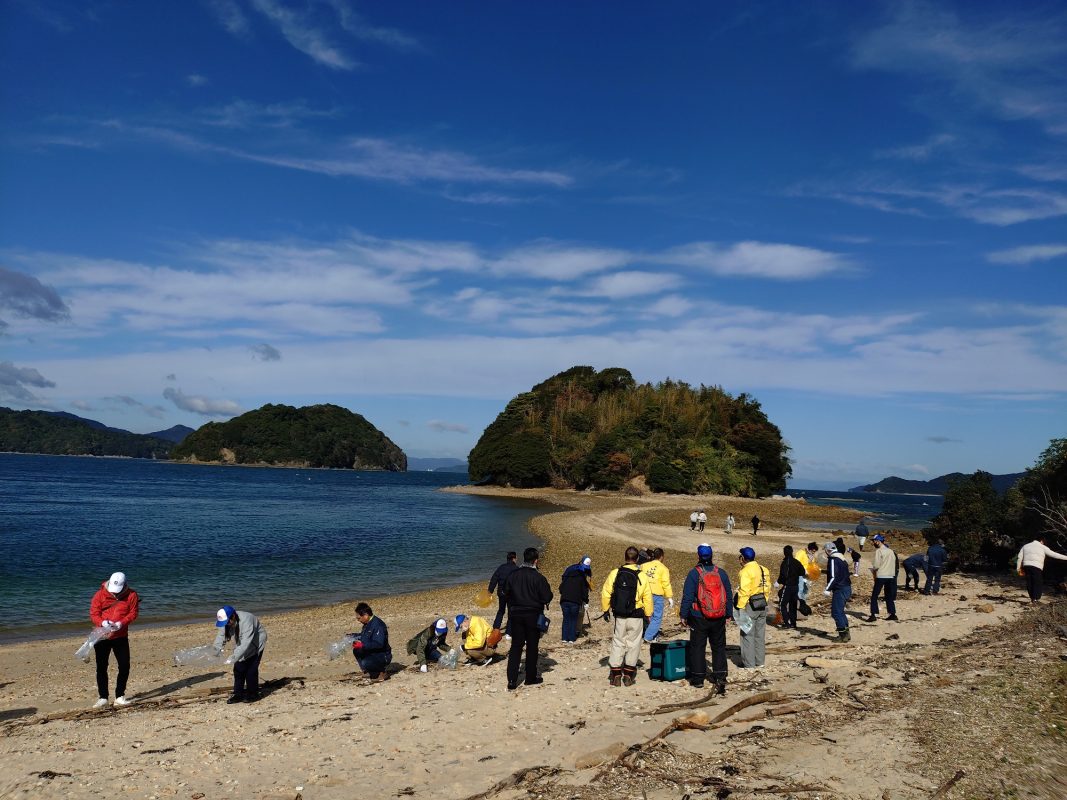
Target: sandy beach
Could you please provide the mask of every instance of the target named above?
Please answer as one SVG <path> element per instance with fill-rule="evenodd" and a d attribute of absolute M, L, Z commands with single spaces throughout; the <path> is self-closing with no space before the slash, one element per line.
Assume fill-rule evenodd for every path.
<path fill-rule="evenodd" d="M 939 596 L 900 595 L 899 622 L 864 623 L 871 579 L 864 569 L 849 607 L 853 641 L 838 645 L 823 597 L 797 632 L 767 627 L 767 666 L 746 671 L 731 663 L 728 696 L 715 699 L 683 682 L 654 682 L 642 671 L 634 688 L 612 688 L 607 683 L 608 624 L 595 618 L 574 646 L 560 643 L 558 603 L 539 655 L 544 684 L 507 693 L 503 664 L 418 673 L 403 645 L 437 616 L 495 612 L 473 606 L 479 584 L 368 600 L 390 629 L 396 674 L 383 684 L 365 681 L 350 656 L 328 661 L 325 645 L 358 628 L 351 603 L 262 617 L 270 636 L 261 671 L 267 695 L 256 704 L 227 705 L 229 668 L 175 667 L 173 651 L 213 640 L 213 623 L 131 630 L 130 707 L 95 711 L 94 669 L 72 657 L 81 639 L 65 638 L 0 646 L 0 797 L 296 798 L 403 797 L 677 798 L 692 797 L 904 798 L 1057 797 L 1067 796 L 1065 602 L 1054 598 L 1034 611 L 1023 604 L 1019 586 L 985 577 L 948 575 Z M 460 491 L 544 500 L 561 508 L 531 520 L 531 529 L 546 543 L 541 567 L 555 591 L 563 567 L 590 554 L 596 590 L 628 544 L 664 546 L 677 598 L 698 542 L 713 544 L 717 561 L 736 577 L 738 547 L 754 546 L 761 562 L 777 574 L 782 545 L 832 538 L 802 530 L 805 522 L 829 522 L 851 531 L 859 514 L 793 501 L 456 488 Z M 706 508 L 711 522 L 704 534 L 689 531 L 688 514 L 695 507 Z M 896 536 L 901 557 L 920 550 L 920 536 Z M 671 638 L 685 637 L 676 616 L 667 615 L 664 633 Z M 752 536 L 747 521 L 756 512 L 765 522 L 758 536 Z M 731 625 L 727 641 L 732 660 L 737 658 L 738 633 Z M 720 527 L 728 509 L 738 520 L 731 536 Z M 432 572 L 434 563 L 412 556 L 412 568 Z"/>

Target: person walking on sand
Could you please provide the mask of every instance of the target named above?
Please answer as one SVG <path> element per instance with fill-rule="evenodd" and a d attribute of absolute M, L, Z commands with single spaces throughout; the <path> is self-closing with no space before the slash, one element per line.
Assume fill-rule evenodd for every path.
<path fill-rule="evenodd" d="M 884 536 L 880 533 L 875 535 L 872 539 L 875 549 L 874 564 L 871 568 L 874 579 L 874 586 L 871 593 L 870 612 L 867 622 L 873 622 L 877 620 L 879 614 L 878 595 L 884 592 L 886 606 L 889 614 L 886 620 L 897 621 L 895 602 L 897 589 L 897 557 L 895 553 L 885 542 Z"/>
<path fill-rule="evenodd" d="M 613 686 L 633 686 L 636 680 L 637 665 L 641 650 L 643 621 L 653 613 L 652 593 L 638 563 L 638 549 L 632 546 L 625 551 L 625 563 L 610 572 L 602 588 L 601 596 L 602 606 L 605 616 L 609 613 L 615 618 L 609 660 L 609 683 Z"/>
<path fill-rule="evenodd" d="M 406 649 L 407 653 L 416 657 L 416 663 L 422 673 L 428 672 L 428 663 L 436 663 L 441 659 L 442 653 L 447 653 L 450 648 L 447 642 L 448 624 L 445 619 L 439 618 L 432 624 L 420 631 L 417 635 L 407 642 Z"/>
<path fill-rule="evenodd" d="M 653 610 L 644 634 L 644 640 L 649 643 L 655 640 L 662 626 L 665 604 L 669 604 L 670 609 L 674 607 L 674 603 L 669 570 L 662 560 L 664 556 L 663 548 L 655 547 L 652 553 L 653 559 L 641 565 L 641 571 L 647 582 L 652 594 Z"/>
<path fill-rule="evenodd" d="M 690 515 L 690 530 L 695 532 L 699 517 L 699 512 L 694 510 Z"/>
<path fill-rule="evenodd" d="M 806 576 L 804 564 L 793 555 L 793 549 L 791 545 L 784 545 L 783 550 L 783 558 L 778 577 L 774 587 L 780 590 L 780 604 L 782 615 L 782 627 L 795 629 L 797 625 L 797 617 L 800 583 Z"/>
<path fill-rule="evenodd" d="M 353 643 L 353 654 L 361 670 L 373 680 L 380 682 L 388 679 L 389 675 L 386 669 L 392 661 L 392 655 L 386 622 L 375 616 L 370 605 L 365 602 L 359 602 L 355 608 L 355 615 L 363 627 L 358 634 L 349 634 L 357 638 Z"/>
<path fill-rule="evenodd" d="M 850 635 L 848 619 L 845 613 L 845 607 L 852 594 L 851 580 L 848 567 L 843 556 L 834 542 L 826 542 L 824 549 L 827 559 L 827 583 L 823 594 L 831 598 L 831 615 L 837 627 L 838 641 L 843 643 L 850 642 Z"/>
<path fill-rule="evenodd" d="M 490 595 L 496 592 L 498 597 L 498 608 L 493 625 L 493 629 L 501 629 L 506 609 L 506 586 L 508 577 L 518 569 L 516 562 L 517 556 L 516 551 L 509 551 L 506 555 L 506 561 L 497 568 L 492 575 L 487 588 Z M 508 624 L 504 631 L 510 637 L 511 627 L 509 618 Z"/>
<path fill-rule="evenodd" d="M 217 655 L 221 654 L 226 643 L 233 638 L 234 648 L 226 663 L 233 664 L 234 689 L 227 703 L 254 702 L 260 699 L 259 668 L 267 640 L 267 632 L 257 617 L 250 613 L 236 610 L 227 604 L 218 610 L 216 616 L 216 626 L 218 630 L 214 644 L 214 649 Z"/>
<path fill-rule="evenodd" d="M 725 524 L 725 534 L 732 534 L 735 524 L 735 519 L 733 513 L 728 513 Z"/>
<path fill-rule="evenodd" d="M 926 579 L 923 590 L 923 595 L 938 594 L 940 590 L 941 579 L 947 559 L 947 553 L 943 541 L 937 540 L 927 551 L 927 570 Z"/>
<path fill-rule="evenodd" d="M 861 553 L 854 548 L 848 547 L 847 552 L 851 557 L 853 567 L 852 574 L 858 577 L 860 573 L 860 562 L 862 558 Z"/>
<path fill-rule="evenodd" d="M 753 530 L 752 535 L 756 536 L 758 532 L 760 524 L 760 520 L 757 514 L 752 516 L 751 522 Z"/>
<path fill-rule="evenodd" d="M 700 509 L 698 513 L 698 528 L 699 532 L 703 532 L 705 528 L 707 521 L 707 516 L 704 509 Z"/>
<path fill-rule="evenodd" d="M 865 547 L 865 543 L 869 535 L 869 531 L 865 523 L 865 519 L 862 519 L 856 527 L 854 532 L 858 540 L 860 550 L 863 551 Z"/>
<path fill-rule="evenodd" d="M 905 573 L 906 578 L 904 590 L 907 591 L 914 589 L 916 591 L 920 590 L 919 577 L 919 571 L 927 572 L 927 563 L 926 556 L 920 552 L 905 559 L 902 563 Z M 910 586 L 913 580 L 914 587 Z"/>
<path fill-rule="evenodd" d="M 713 564 L 713 548 L 705 543 L 697 547 L 698 564 L 687 574 L 684 582 L 680 610 L 681 623 L 689 629 L 688 665 L 687 676 L 690 685 L 697 688 L 703 687 L 707 672 L 706 648 L 710 645 L 712 660 L 712 679 L 719 695 L 725 695 L 728 675 L 728 664 L 726 652 L 726 623 L 733 615 L 731 604 L 732 590 L 727 572 Z"/>
<path fill-rule="evenodd" d="M 507 583 L 508 615 L 513 637 L 513 641 L 508 654 L 507 673 L 507 687 L 510 692 L 518 688 L 520 662 L 525 651 L 525 685 L 537 685 L 544 681 L 537 673 L 538 649 L 541 633 L 538 622 L 545 609 L 552 601 L 553 595 L 547 580 L 538 570 L 539 554 L 536 548 L 525 548 L 523 564 L 509 576 Z"/>
<path fill-rule="evenodd" d="M 1046 557 L 1061 560 L 1067 560 L 1067 556 L 1052 550 L 1046 545 L 1046 538 L 1044 534 L 1040 534 L 1032 541 L 1024 545 L 1018 553 L 1016 569 L 1025 575 L 1028 594 L 1032 605 L 1039 603 L 1043 592 L 1043 570 Z"/>
<path fill-rule="evenodd" d="M 562 615 L 561 638 L 564 643 L 571 643 L 576 641 L 578 637 L 579 621 L 583 610 L 588 606 L 591 583 L 591 557 L 585 556 L 578 563 L 568 566 L 563 573 L 561 582 L 558 588 Z"/>
<path fill-rule="evenodd" d="M 100 586 L 90 602 L 90 618 L 94 626 L 104 628 L 110 632 L 107 637 L 96 642 L 94 646 L 96 661 L 96 679 L 99 699 L 94 703 L 94 709 L 108 706 L 109 688 L 108 668 L 110 655 L 114 654 L 118 669 L 115 687 L 114 705 L 120 707 L 130 704 L 125 695 L 130 669 L 130 654 L 128 628 L 137 618 L 139 613 L 139 595 L 128 586 L 125 572 L 115 572 Z"/>
<path fill-rule="evenodd" d="M 497 643 L 493 641 L 491 628 L 486 620 L 478 616 L 466 616 L 461 614 L 454 617 L 455 632 L 460 633 L 463 640 L 463 650 L 469 664 L 476 666 L 488 665 L 493 661 L 496 654 Z"/>
<path fill-rule="evenodd" d="M 755 551 L 749 547 L 743 547 L 739 552 L 741 567 L 736 605 L 737 610 L 748 617 L 752 623 L 750 630 L 746 633 L 743 626 L 741 632 L 741 658 L 743 667 L 750 668 L 765 666 L 765 638 L 767 607 L 767 593 L 771 584 L 769 571 L 757 562 Z"/>

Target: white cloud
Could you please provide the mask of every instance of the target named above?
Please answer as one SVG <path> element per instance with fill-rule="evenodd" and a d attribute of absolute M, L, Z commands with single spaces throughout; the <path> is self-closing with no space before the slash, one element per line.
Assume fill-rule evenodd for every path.
<path fill-rule="evenodd" d="M 179 389 L 169 387 L 163 390 L 163 397 L 173 403 L 178 409 L 210 417 L 234 417 L 244 412 L 238 403 L 230 400 L 209 398 L 204 396 L 186 395 Z"/>
<path fill-rule="evenodd" d="M 230 33 L 239 37 L 247 37 L 250 33 L 250 24 L 248 19 L 237 0 L 205 0 L 205 4 L 214 15 L 222 26 Z"/>
<path fill-rule="evenodd" d="M 438 433 L 454 432 L 455 433 L 469 433 L 469 427 L 463 424 L 448 422 L 435 419 L 427 422 L 426 426 L 431 430 Z"/>
<path fill-rule="evenodd" d="M 925 476 L 930 474 L 929 468 L 922 464 L 914 463 L 916 464 L 905 465 L 904 470 L 913 474 L 917 474 Z"/>
<path fill-rule="evenodd" d="M 987 254 L 987 260 L 993 263 L 1006 264 L 1029 264 L 1034 262 L 1051 260 L 1067 255 L 1067 244 L 1047 244 L 1045 245 L 1036 245 L 1022 246 L 994 252 Z"/>
<path fill-rule="evenodd" d="M 269 20 L 274 23 L 286 40 L 296 49 L 304 53 L 320 64 L 337 70 L 350 70 L 355 68 L 358 63 L 334 44 L 330 39 L 329 34 L 315 23 L 307 9 L 299 11 L 276 0 L 249 0 L 252 6 Z"/>
<path fill-rule="evenodd" d="M 933 136 L 918 144 L 882 150 L 876 153 L 877 157 L 917 161 L 925 161 L 930 159 L 936 151 L 940 150 L 955 142 L 956 137 L 950 134 L 942 133 Z"/>
<path fill-rule="evenodd" d="M 80 411 L 89 412 L 94 411 L 94 407 L 89 402 L 81 400 L 75 400 L 70 402 L 70 406 Z"/>
<path fill-rule="evenodd" d="M 0 400 L 12 400 L 22 402 L 33 402 L 38 400 L 35 394 L 26 387 L 41 388 L 54 388 L 56 383 L 44 377 L 37 369 L 29 367 L 16 367 L 12 361 L 0 361 Z"/>
<path fill-rule="evenodd" d="M 679 276 L 666 273 L 635 271 L 623 271 L 598 277 L 585 289 L 584 293 L 616 299 L 658 294 L 677 288 L 682 282 Z"/>
<path fill-rule="evenodd" d="M 575 246 L 546 241 L 532 243 L 515 249 L 490 262 L 490 268 L 500 275 L 533 277 L 561 281 L 572 281 L 590 274 L 600 272 L 626 265 L 634 260 L 634 254 L 624 250 Z"/>
<path fill-rule="evenodd" d="M 197 88 L 207 85 L 209 81 L 207 77 L 203 75 L 195 73 L 186 75 L 185 81 L 190 87 Z"/>
<path fill-rule="evenodd" d="M 668 250 L 657 257 L 659 261 L 669 264 L 701 268 L 721 276 L 740 277 L 753 277 L 782 280 L 803 280 L 851 270 L 853 266 L 849 259 L 839 254 L 795 245 L 748 241 L 726 246 L 711 242 L 698 242 Z"/>
<path fill-rule="evenodd" d="M 164 417 L 165 409 L 158 405 L 149 405 L 141 402 L 127 395 L 116 395 L 102 398 L 104 402 L 138 410 L 147 415 L 154 418 L 161 419 Z"/>

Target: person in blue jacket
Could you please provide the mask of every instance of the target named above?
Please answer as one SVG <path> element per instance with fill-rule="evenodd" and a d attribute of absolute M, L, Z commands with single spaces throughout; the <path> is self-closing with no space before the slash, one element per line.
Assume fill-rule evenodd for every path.
<path fill-rule="evenodd" d="M 838 641 L 843 642 L 850 641 L 849 623 L 845 612 L 845 606 L 852 593 L 852 589 L 849 568 L 844 558 L 843 545 L 832 542 L 827 542 L 824 548 L 827 556 L 827 582 L 824 595 L 831 597 L 831 615 L 837 627 Z"/>
<path fill-rule="evenodd" d="M 922 592 L 924 595 L 939 594 L 941 579 L 947 557 L 947 552 L 942 541 L 937 541 L 927 550 L 927 572 L 925 584 Z"/>
<path fill-rule="evenodd" d="M 728 670 L 726 651 L 726 621 L 733 618 L 733 594 L 728 575 L 725 570 L 713 564 L 713 548 L 708 544 L 700 544 L 697 549 L 698 564 L 686 575 L 679 612 L 682 622 L 690 631 L 688 655 L 688 680 L 691 686 L 702 687 L 708 670 L 705 649 L 710 643 L 712 658 L 712 679 L 719 695 L 725 695 Z M 723 592 L 721 599 L 723 616 L 710 618 L 703 613 L 698 599 L 699 589 L 705 573 L 716 573 Z"/>
<path fill-rule="evenodd" d="M 393 660 L 389 642 L 387 625 L 380 619 L 374 616 L 372 608 L 366 602 L 361 602 L 354 607 L 357 618 L 363 626 L 361 632 L 352 635 L 357 637 L 353 644 L 353 654 L 362 671 L 378 682 L 389 678 L 386 668 Z"/>
<path fill-rule="evenodd" d="M 919 571 L 927 572 L 927 565 L 926 556 L 920 552 L 905 559 L 901 562 L 906 576 L 906 580 L 904 590 L 906 591 L 912 588 L 910 584 L 914 581 L 914 590 L 918 591 L 920 589 L 919 580 Z"/>

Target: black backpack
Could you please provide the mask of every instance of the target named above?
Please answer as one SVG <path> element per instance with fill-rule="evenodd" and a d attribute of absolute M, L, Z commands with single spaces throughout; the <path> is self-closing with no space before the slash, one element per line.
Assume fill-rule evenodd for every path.
<path fill-rule="evenodd" d="M 617 571 L 612 590 L 610 606 L 614 616 L 618 618 L 632 618 L 638 616 L 636 606 L 639 581 L 639 571 L 624 567 L 620 567 Z"/>

